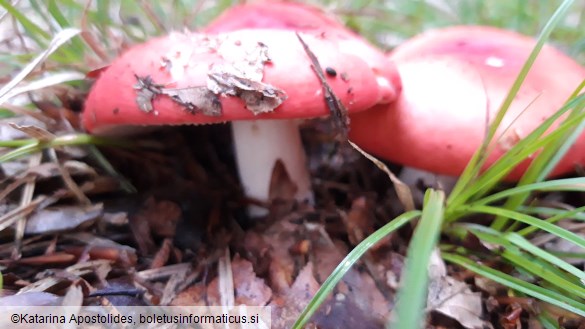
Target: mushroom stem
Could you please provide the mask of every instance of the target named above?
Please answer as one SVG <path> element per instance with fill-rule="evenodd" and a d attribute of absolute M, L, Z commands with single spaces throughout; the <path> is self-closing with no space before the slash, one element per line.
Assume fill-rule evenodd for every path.
<path fill-rule="evenodd" d="M 306 158 L 297 123 L 293 120 L 264 120 L 260 121 L 232 121 L 232 127 L 236 158 L 241 182 L 246 196 L 263 201 L 269 201 L 269 189 L 272 176 L 272 171 L 277 160 L 281 160 L 292 182 L 296 184 L 297 190 L 295 198 L 300 201 L 313 201 L 313 195 L 311 187 L 309 173 L 307 167 Z M 248 212 L 251 217 L 259 217 L 267 214 L 267 209 L 255 206 L 250 206 Z"/>

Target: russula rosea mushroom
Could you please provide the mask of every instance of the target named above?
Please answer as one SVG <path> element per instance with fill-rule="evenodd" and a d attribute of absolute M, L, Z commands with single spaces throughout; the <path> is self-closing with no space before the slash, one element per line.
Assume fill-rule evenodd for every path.
<path fill-rule="evenodd" d="M 408 41 L 394 50 L 390 57 L 397 66 L 401 77 L 403 88 L 397 101 L 389 105 L 378 106 L 372 110 L 351 115 L 350 139 L 368 151 L 379 156 L 405 165 L 440 174 L 458 176 L 481 144 L 486 134 L 487 122 L 493 120 L 503 101 L 535 44 L 535 39 L 512 32 L 489 27 L 473 26 L 459 26 L 441 29 L 425 33 Z M 585 78 L 585 68 L 559 51 L 549 46 L 545 45 L 509 109 L 496 135 L 496 140 L 485 166 L 490 165 L 518 141 L 526 136 L 561 107 L 570 95 Z M 553 176 L 573 170 L 575 164 L 585 164 L 585 136 L 581 136 L 554 171 Z M 513 170 L 506 179 L 517 180 L 529 164 L 528 159 Z"/>
<path fill-rule="evenodd" d="M 262 1 L 234 6 L 225 11 L 201 31 L 212 34 L 230 32 L 245 29 L 272 29 L 299 32 L 336 43 L 340 52 L 354 55 L 366 62 L 370 69 L 377 77 L 378 84 L 389 92 L 386 99 L 381 100 L 380 103 L 386 103 L 397 96 L 401 88 L 399 76 L 394 65 L 388 61 L 383 53 L 360 36 L 345 27 L 342 23 L 319 8 L 304 4 L 292 2 Z M 262 123 L 255 121 L 243 121 L 232 125 L 233 135 L 242 136 L 254 135 L 257 142 L 248 144 L 248 148 L 236 147 L 236 158 L 244 157 L 253 150 L 255 144 L 266 143 L 273 143 L 268 135 L 273 136 L 278 131 L 288 131 L 287 136 L 280 135 L 298 150 L 296 154 L 301 154 L 302 145 L 299 131 L 291 122 L 277 121 L 269 122 L 264 119 Z M 249 193 L 261 199 L 267 198 L 264 189 L 253 194 L 249 186 L 264 186 L 267 184 L 254 182 L 247 183 L 247 176 L 255 180 L 261 179 L 249 173 L 239 171 L 244 186 L 248 189 Z M 299 173 L 291 176 L 302 182 L 308 187 L 308 173 L 304 163 L 304 157 L 298 157 L 295 166 Z M 323 66 L 326 74 L 331 78 L 352 79 L 346 72 L 335 66 Z M 281 148 L 281 153 L 274 152 L 272 160 L 268 158 L 262 159 L 268 163 L 272 163 L 280 158 L 291 157 L 285 154 L 288 150 Z M 262 174 L 261 181 L 267 181 L 270 177 Z M 263 127 L 261 132 L 268 131 L 260 134 L 258 127 Z M 302 195 L 310 195 L 308 190 Z"/>
<path fill-rule="evenodd" d="M 325 116 L 330 113 L 323 95 L 323 85 L 313 70 L 311 62 L 294 31 L 256 29 L 235 31 L 221 34 L 174 33 L 131 48 L 111 64 L 95 83 L 87 99 L 82 119 L 86 130 L 96 134 L 109 134 L 135 126 L 153 126 L 231 122 L 236 125 L 251 119 L 255 121 L 244 129 L 234 129 L 234 143 L 238 153 L 237 160 L 242 183 L 248 196 L 266 200 L 272 169 L 277 158 L 282 161 L 293 182 L 297 183 L 297 199 L 312 198 L 304 154 L 293 119 Z M 393 84 L 395 70 L 387 70 L 388 76 L 371 69 L 366 61 L 339 48 L 337 40 L 302 34 L 302 38 L 316 56 L 323 67 L 335 68 L 339 76 L 325 75 L 328 83 L 349 112 L 364 110 L 378 104 L 393 101 L 396 94 Z"/>

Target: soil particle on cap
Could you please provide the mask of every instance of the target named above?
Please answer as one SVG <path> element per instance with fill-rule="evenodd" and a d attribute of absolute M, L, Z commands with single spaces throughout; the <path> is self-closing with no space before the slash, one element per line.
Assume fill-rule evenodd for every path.
<path fill-rule="evenodd" d="M 332 77 L 336 77 L 337 75 L 337 74 L 336 70 L 330 67 L 326 67 L 325 71 L 328 76 Z"/>

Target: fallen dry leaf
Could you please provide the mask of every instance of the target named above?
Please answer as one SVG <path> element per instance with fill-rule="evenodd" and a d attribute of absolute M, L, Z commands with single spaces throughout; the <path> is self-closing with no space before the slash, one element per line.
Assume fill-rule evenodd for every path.
<path fill-rule="evenodd" d="M 268 305 L 272 307 L 272 327 L 278 329 L 291 328 L 293 324 L 303 309 L 309 302 L 319 288 L 319 284 L 313 275 L 313 264 L 309 262 L 299 273 L 294 282 L 288 291 L 278 294 L 274 297 L 271 303 Z"/>
<path fill-rule="evenodd" d="M 436 311 L 448 316 L 456 320 L 466 328 L 475 329 L 480 329 L 485 328 L 488 324 L 482 318 L 483 313 L 481 293 L 477 292 L 472 292 L 466 284 L 447 275 L 446 267 L 440 256 L 439 252 L 435 251 L 432 256 L 429 271 L 430 278 L 427 302 L 427 309 Z"/>
<path fill-rule="evenodd" d="M 163 267 L 167 262 L 171 253 L 171 251 L 173 247 L 172 240 L 169 238 L 165 238 L 162 243 L 161 246 L 154 256 L 150 266 L 151 269 Z"/>
<path fill-rule="evenodd" d="M 252 267 L 252 263 L 242 258 L 236 254 L 232 262 L 232 268 L 235 291 L 235 301 L 236 305 L 261 306 L 266 305 L 272 296 L 272 290 L 266 284 L 263 279 L 257 277 Z"/>
<path fill-rule="evenodd" d="M 175 296 L 170 305 L 173 306 L 203 306 L 208 305 L 206 299 L 206 293 L 207 289 L 204 283 L 200 282 L 195 284 L 184 290 Z"/>
<path fill-rule="evenodd" d="M 374 219 L 371 212 L 372 207 L 368 203 L 366 197 L 361 197 L 353 200 L 351 208 L 346 217 L 347 225 L 347 231 L 349 240 L 352 245 L 356 245 L 362 241 L 366 237 L 374 231 L 373 223 L 374 225 Z"/>

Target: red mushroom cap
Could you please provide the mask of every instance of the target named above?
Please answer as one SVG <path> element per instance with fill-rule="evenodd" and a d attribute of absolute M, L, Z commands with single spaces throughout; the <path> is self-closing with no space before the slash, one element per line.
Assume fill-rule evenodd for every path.
<path fill-rule="evenodd" d="M 123 125 L 156 125 L 213 123 L 234 120 L 304 118 L 329 115 L 329 111 L 324 100 L 322 84 L 313 70 L 311 62 L 293 31 L 255 29 L 237 31 L 216 35 L 189 33 L 174 33 L 131 48 L 113 63 L 96 81 L 87 99 L 82 120 L 87 130 L 96 133 L 106 133 L 113 127 Z M 302 35 L 303 39 L 318 59 L 322 67 L 332 67 L 339 73 L 335 77 L 326 75 L 327 82 L 349 111 L 361 111 L 380 103 L 389 102 L 395 98 L 394 76 L 383 76 L 369 67 L 368 63 L 351 53 L 343 52 L 335 39 Z M 251 109 L 255 102 L 267 113 L 254 114 Z M 218 77 L 222 84 L 219 89 L 212 89 L 210 84 L 216 84 Z M 151 97 L 152 112 L 147 111 Z"/>
<path fill-rule="evenodd" d="M 335 17 L 329 15 L 324 11 L 317 7 L 299 3 L 289 2 L 266 1 L 238 5 L 230 7 L 202 30 L 207 33 L 221 33 L 250 28 L 268 28 L 288 30 L 292 30 L 300 32 L 310 32 L 318 30 L 322 32 L 332 30 L 350 34 L 354 33 L 345 28 Z"/>
<path fill-rule="evenodd" d="M 493 120 L 503 101 L 535 44 L 534 39 L 512 32 L 489 27 L 469 26 L 460 26 L 442 29 L 426 33 L 412 39 L 397 48 L 389 57 L 396 62 L 403 83 L 403 92 L 395 103 L 351 116 L 350 138 L 364 149 L 389 160 L 436 173 L 456 176 L 460 174 L 485 137 L 487 120 Z M 545 45 L 503 120 L 496 137 L 503 135 L 496 143 L 486 165 L 490 165 L 518 141 L 526 136 L 561 107 L 573 91 L 585 78 L 585 68 L 557 50 Z M 585 164 L 585 134 L 579 139 L 554 171 L 553 176 L 573 170 L 575 164 Z M 529 159 L 513 170 L 507 180 L 518 180 L 529 164 Z"/>
<path fill-rule="evenodd" d="M 355 55 L 365 61 L 375 73 L 384 79 L 390 79 L 387 84 L 394 89 L 393 99 L 400 93 L 401 87 L 400 78 L 394 64 L 387 59 L 383 52 L 371 44 L 361 36 L 350 30 L 334 17 L 328 14 L 320 8 L 299 3 L 291 2 L 262 1 L 253 3 L 234 6 L 229 8 L 201 31 L 214 34 L 236 31 L 242 29 L 273 29 L 294 31 L 312 35 L 316 37 L 336 41 L 341 52 Z"/>

